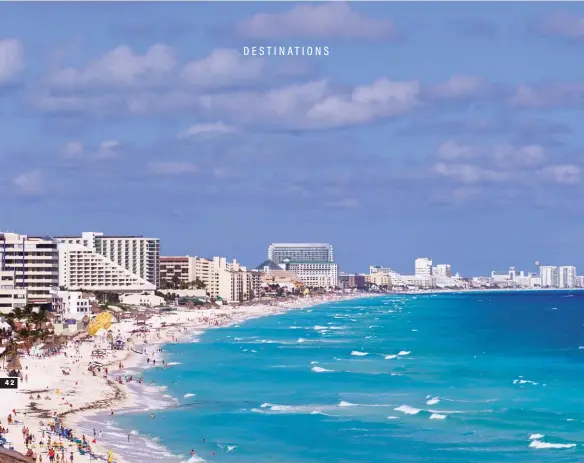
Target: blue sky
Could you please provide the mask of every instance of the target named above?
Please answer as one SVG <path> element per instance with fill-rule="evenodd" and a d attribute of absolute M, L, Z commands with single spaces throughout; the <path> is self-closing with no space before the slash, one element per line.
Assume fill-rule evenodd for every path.
<path fill-rule="evenodd" d="M 535 262 L 584 266 L 580 250 L 584 228 L 582 213 L 584 133 L 581 129 L 584 91 L 584 3 L 542 3 L 217 3 L 0 3 L 1 229 L 28 234 L 71 234 L 83 231 L 160 236 L 163 254 L 226 255 L 254 267 L 266 257 L 268 243 L 280 241 L 325 241 L 334 244 L 342 271 L 361 272 L 370 264 L 383 264 L 405 273 L 413 271 L 413 259 L 426 255 L 468 276 L 514 265 L 531 271 Z M 329 57 L 243 57 L 244 46 L 329 46 Z"/>

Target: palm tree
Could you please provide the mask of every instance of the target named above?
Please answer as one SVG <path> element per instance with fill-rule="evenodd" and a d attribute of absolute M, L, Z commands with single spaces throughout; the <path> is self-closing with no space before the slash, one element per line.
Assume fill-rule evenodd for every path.
<path fill-rule="evenodd" d="M 171 290 L 172 289 L 180 289 L 181 283 L 180 277 L 176 274 L 174 274 L 170 282 L 172 286 Z"/>
<path fill-rule="evenodd" d="M 189 283 L 191 287 L 191 288 L 198 289 L 206 289 L 206 283 L 202 281 L 199 277 L 196 277 L 195 280 Z"/>

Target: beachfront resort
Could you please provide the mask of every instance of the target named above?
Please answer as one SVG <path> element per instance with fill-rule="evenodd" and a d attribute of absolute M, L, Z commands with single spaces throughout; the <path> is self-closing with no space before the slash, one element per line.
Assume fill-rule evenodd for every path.
<path fill-rule="evenodd" d="M 416 258 L 413 275 L 401 274 L 388 267 L 371 265 L 367 274 L 340 272 L 332 244 L 324 243 L 271 243 L 262 263 L 251 269 L 225 257 L 161 256 L 161 239 L 138 236 L 109 236 L 102 233 L 85 232 L 78 236 L 41 237 L 10 233 L 0 234 L 0 352 L 3 376 L 20 382 L 17 388 L 3 390 L 0 411 L 0 442 L 3 461 L 89 461 L 95 458 L 110 462 L 124 462 L 123 457 L 113 452 L 99 433 L 76 427 L 81 417 L 100 410 L 114 414 L 117 409 L 131 406 L 134 396 L 127 388 L 127 384 L 142 385 L 143 378 L 127 370 L 144 362 L 161 362 L 158 346 L 167 342 L 176 342 L 196 330 L 234 324 L 252 318 L 325 302 L 384 292 L 403 292 L 505 288 L 571 288 L 584 286 L 574 267 L 539 266 L 539 274 L 518 272 L 513 267 L 507 272 L 492 272 L 491 276 L 466 278 L 453 273 L 449 264 L 434 264 L 431 258 Z"/>

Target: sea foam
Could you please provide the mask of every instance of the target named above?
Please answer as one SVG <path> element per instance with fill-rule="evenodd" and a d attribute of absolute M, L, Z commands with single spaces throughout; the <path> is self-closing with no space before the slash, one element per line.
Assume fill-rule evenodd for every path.
<path fill-rule="evenodd" d="M 334 370 L 327 369 L 320 367 L 316 366 L 310 369 L 314 372 L 320 373 L 325 372 L 331 372 Z"/>
<path fill-rule="evenodd" d="M 414 415 L 418 414 L 421 410 L 410 406 L 408 405 L 402 405 L 393 409 L 397 411 L 401 412 L 405 414 Z"/>
<path fill-rule="evenodd" d="M 565 444 L 558 444 L 543 442 L 539 440 L 532 440 L 530 444 L 529 443 L 529 447 L 537 449 L 566 449 L 576 447 L 577 444 L 573 443 Z"/>

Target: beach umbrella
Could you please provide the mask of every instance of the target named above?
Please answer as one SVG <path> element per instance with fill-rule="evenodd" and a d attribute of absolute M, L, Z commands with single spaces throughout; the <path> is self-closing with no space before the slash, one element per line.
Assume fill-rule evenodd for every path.
<path fill-rule="evenodd" d="M 20 359 L 17 355 L 10 360 L 6 366 L 7 369 L 10 370 L 22 370 L 22 366 L 20 360 Z"/>
<path fill-rule="evenodd" d="M 107 331 L 111 327 L 112 321 L 112 314 L 109 312 L 102 312 L 97 315 L 89 324 L 87 330 L 90 335 L 95 336 L 98 332 L 102 330 Z"/>

